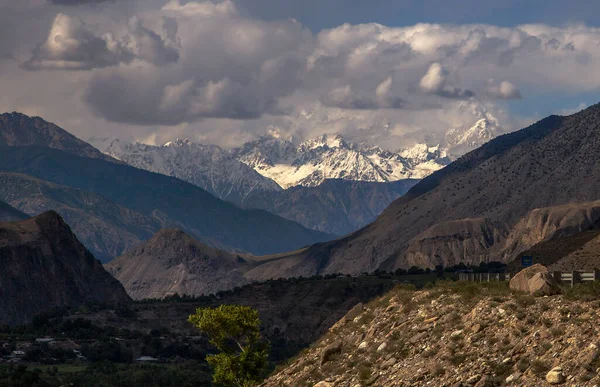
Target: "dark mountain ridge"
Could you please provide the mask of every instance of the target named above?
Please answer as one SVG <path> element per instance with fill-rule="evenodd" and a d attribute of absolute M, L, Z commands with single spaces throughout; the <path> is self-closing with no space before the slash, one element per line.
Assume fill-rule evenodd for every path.
<path fill-rule="evenodd" d="M 84 246 L 78 240 L 69 227 L 56 212 L 50 211 L 33 218 L 18 222 L 0 223 L 0 324 L 19 324 L 27 322 L 34 316 L 55 307 L 66 306 L 79 306 L 89 301 L 112 302 L 126 302 L 130 300 L 121 284 L 111 276 Z"/>
<path fill-rule="evenodd" d="M 200 188 L 175 178 L 141 170 L 128 166 L 80 156 L 47 147 L 29 146 L 25 147 L 0 147 L 0 169 L 9 172 L 25 174 L 60 185 L 70 187 L 97 194 L 121 206 L 158 220 L 163 228 L 174 227 L 181 228 L 204 241 L 209 240 L 216 246 L 227 246 L 256 254 L 268 254 L 291 250 L 320 241 L 331 239 L 330 235 L 307 229 L 294 222 L 279 217 L 263 210 L 244 210 L 232 204 L 216 198 Z"/>
<path fill-rule="evenodd" d="M 0 222 L 6 222 L 22 220 L 27 219 L 28 215 L 14 208 L 8 204 L 4 202 L 0 201 Z"/>
<path fill-rule="evenodd" d="M 46 121 L 39 117 L 32 117 L 16 112 L 0 114 L 0 146 L 43 146 L 58 149 L 85 157 L 95 158 L 116 163 L 122 163 L 111 157 L 104 154 L 89 144 L 79 139 L 70 133 L 52 123 Z"/>
<path fill-rule="evenodd" d="M 23 174 L 0 172 L 0 199 L 7 201 L 13 206 L 30 215 L 34 215 L 51 210 L 59 212 L 72 228 L 84 245 L 100 260 L 105 262 L 138 245 L 152 236 L 155 231 L 161 228 L 160 222 L 155 218 L 146 216 L 118 205 L 96 194 L 48 182 Z"/>

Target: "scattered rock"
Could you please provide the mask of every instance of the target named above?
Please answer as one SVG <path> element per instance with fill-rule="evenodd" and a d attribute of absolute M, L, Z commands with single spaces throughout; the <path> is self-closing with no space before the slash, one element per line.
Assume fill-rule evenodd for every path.
<path fill-rule="evenodd" d="M 360 316 L 364 309 L 364 307 L 363 303 L 359 303 L 356 305 L 346 314 L 345 319 L 347 322 L 352 321 L 356 318 Z"/>
<path fill-rule="evenodd" d="M 313 386 L 314 387 L 333 387 L 334 385 L 333 383 L 325 381 L 321 381 Z"/>
<path fill-rule="evenodd" d="M 506 378 L 505 381 L 506 383 L 510 383 L 518 381 L 521 376 L 521 373 L 519 372 L 515 372 Z"/>
<path fill-rule="evenodd" d="M 546 381 L 551 384 L 561 384 L 565 382 L 565 377 L 563 373 L 563 369 L 560 367 L 556 367 L 549 371 L 546 375 Z"/>
<path fill-rule="evenodd" d="M 456 330 L 451 333 L 450 337 L 454 339 L 455 338 L 456 338 L 462 335 L 463 334 L 463 330 Z"/>
<path fill-rule="evenodd" d="M 599 349 L 597 344 L 591 343 L 586 349 L 582 355 L 580 359 L 579 364 L 584 367 L 589 367 L 594 364 L 599 357 L 600 355 L 600 349 Z"/>
<path fill-rule="evenodd" d="M 387 368 L 392 366 L 396 364 L 397 360 L 397 359 L 393 357 L 387 360 L 382 364 L 382 368 Z"/>
<path fill-rule="evenodd" d="M 377 348 L 377 352 L 381 352 L 386 349 L 387 345 L 387 343 L 383 342 L 385 343 L 383 343 Z"/>
<path fill-rule="evenodd" d="M 427 324 L 437 321 L 439 318 L 439 316 L 434 316 L 436 317 L 432 317 L 424 320 L 424 323 Z"/>
<path fill-rule="evenodd" d="M 484 375 L 475 385 L 474 387 L 493 387 L 495 384 L 491 378 L 486 375 Z"/>
<path fill-rule="evenodd" d="M 358 347 L 358 349 L 366 349 L 368 347 L 368 343 L 364 341 L 363 342 L 362 341 Z"/>
<path fill-rule="evenodd" d="M 325 364 L 326 362 L 330 360 L 333 355 L 341 352 L 341 350 L 343 343 L 341 339 L 337 339 L 330 345 L 325 348 L 321 356 L 321 365 Z"/>

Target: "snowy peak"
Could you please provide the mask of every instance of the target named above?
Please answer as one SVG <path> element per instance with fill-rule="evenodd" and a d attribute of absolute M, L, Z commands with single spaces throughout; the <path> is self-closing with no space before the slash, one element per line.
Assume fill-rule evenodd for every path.
<path fill-rule="evenodd" d="M 316 138 L 305 141 L 300 144 L 298 148 L 301 151 L 307 151 L 320 148 L 326 148 L 330 149 L 341 148 L 349 149 L 350 147 L 349 143 L 345 140 L 341 134 L 325 134 Z"/>
<path fill-rule="evenodd" d="M 250 167 L 234 158 L 230 152 L 226 151 L 215 145 L 205 145 L 193 143 L 187 139 L 178 138 L 161 146 L 157 146 L 113 140 L 109 145 L 101 148 L 102 152 L 119 159 L 134 167 L 179 178 L 196 185 L 206 190 L 221 199 L 241 204 L 251 196 L 265 191 L 269 192 L 282 190 L 278 184 L 268 178 L 263 176 Z"/>
<path fill-rule="evenodd" d="M 471 127 L 465 130 L 461 128 L 454 128 L 449 130 L 446 134 L 446 141 L 449 154 L 455 158 L 461 156 L 461 155 L 479 147 L 494 138 L 503 133 L 502 129 L 498 124 L 497 120 L 493 116 L 489 116 L 480 119 Z"/>
<path fill-rule="evenodd" d="M 300 185 L 305 186 L 317 186 L 327 179 L 338 179 L 373 182 L 387 182 L 410 178 L 421 178 L 438 169 L 442 168 L 444 164 L 438 164 L 436 155 L 420 155 L 420 159 L 411 159 L 403 156 L 399 153 L 359 144 L 354 144 L 348 141 L 340 134 L 326 134 L 305 141 L 295 147 L 291 142 L 266 136 L 242 146 L 232 151 L 236 158 L 251 167 L 264 176 L 271 178 L 284 188 Z"/>
<path fill-rule="evenodd" d="M 190 145 L 193 144 L 189 141 L 190 140 L 186 138 L 184 139 L 178 138 L 174 141 L 170 141 L 164 144 L 163 147 L 178 147 Z"/>

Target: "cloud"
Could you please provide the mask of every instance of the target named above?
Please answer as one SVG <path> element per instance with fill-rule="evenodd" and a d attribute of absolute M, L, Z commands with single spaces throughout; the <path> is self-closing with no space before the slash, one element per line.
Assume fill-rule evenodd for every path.
<path fill-rule="evenodd" d="M 20 91 L 0 96 L 0 103 L 8 109 L 43 113 L 58 122 L 73 123 L 68 129 L 80 128 L 84 132 L 111 131 L 113 135 L 168 140 L 172 134 L 230 145 L 261 134 L 269 127 L 277 127 L 284 136 L 304 137 L 334 131 L 400 148 L 406 141 L 436 141 L 447 128 L 468 127 L 482 116 L 470 108 L 477 98 L 504 128 L 517 128 L 509 114 L 516 104 L 504 102 L 520 98 L 528 101 L 519 111 L 542 115 L 550 109 L 539 98 L 564 92 L 590 104 L 590 95 L 600 88 L 600 29 L 583 25 L 556 27 L 544 25 L 515 26 L 418 24 L 404 27 L 390 27 L 377 23 L 347 24 L 313 33 L 293 19 L 266 21 L 248 17 L 247 6 L 238 1 L 121 0 L 98 7 L 60 8 L 67 15 L 55 16 L 56 8 L 45 4 L 22 12 L 36 12 L 37 22 L 27 24 L 27 34 L 16 34 L 15 21 L 23 19 L 0 11 L 0 30 L 9 36 L 0 43 L 0 56 L 17 59 L 0 60 L 0 88 Z M 62 91 L 60 100 L 49 93 L 31 93 L 40 86 Z M 21 62 L 29 70 L 59 70 L 50 76 L 44 71 L 23 72 L 15 66 Z M 70 70 L 88 70 L 77 74 Z"/>
<path fill-rule="evenodd" d="M 227 16 L 237 15 L 237 8 L 232 0 L 225 0 L 219 3 L 214 3 L 210 1 L 200 2 L 190 2 L 183 5 L 181 4 L 180 0 L 171 0 L 163 6 L 161 10 L 180 14 L 185 16 L 194 17 L 200 16 L 204 17 Z"/>
<path fill-rule="evenodd" d="M 494 80 L 490 79 L 485 90 L 486 94 L 491 97 L 494 98 L 509 100 L 514 99 L 521 99 L 522 97 L 521 93 L 517 87 L 513 84 L 507 81 L 503 81 L 498 84 L 496 84 Z"/>
<path fill-rule="evenodd" d="M 163 18 L 163 37 L 155 32 L 143 26 L 142 20 L 134 16 L 129 23 L 129 35 L 127 39 L 127 49 L 137 58 L 159 66 L 163 66 L 168 64 L 177 62 L 179 59 L 179 43 L 177 37 L 178 24 L 175 18 Z"/>
<path fill-rule="evenodd" d="M 407 105 L 406 101 L 399 97 L 394 95 L 391 89 L 394 81 L 389 77 L 379 84 L 376 89 L 374 97 L 365 95 L 361 96 L 356 94 L 349 85 L 339 88 L 333 90 L 327 94 L 321 97 L 320 101 L 325 106 L 343 109 L 371 110 L 382 109 L 400 109 Z"/>
<path fill-rule="evenodd" d="M 280 99 L 295 92 L 304 78 L 307 57 L 312 47 L 312 35 L 295 21 L 265 22 L 240 18 L 234 14 L 232 3 L 225 2 L 214 4 L 189 2 L 183 7 L 177 0 L 166 4 L 157 16 L 170 18 L 177 21 L 177 34 L 182 36 L 178 43 L 182 54 L 176 65 L 159 68 L 132 66 L 120 66 L 95 73 L 84 93 L 84 100 L 95 114 L 111 121 L 145 125 L 151 124 L 174 125 L 211 118 L 226 118 L 238 120 L 256 119 L 265 114 L 274 115 L 284 114 L 287 108 L 279 103 Z M 138 57 L 150 59 L 156 56 L 133 50 Z M 213 17 L 213 11 L 219 13 L 220 17 Z"/>
<path fill-rule="evenodd" d="M 74 6 L 78 5 L 95 4 L 106 2 L 115 2 L 115 0 L 46 0 L 49 2 L 56 5 Z"/>
<path fill-rule="evenodd" d="M 63 70 L 87 70 L 97 67 L 105 67 L 115 65 L 122 61 L 131 61 L 132 57 L 123 48 L 120 43 L 116 41 L 109 35 L 102 37 L 97 36 L 87 28 L 81 19 L 59 13 L 55 18 L 46 41 L 35 49 L 31 58 L 21 66 L 28 70 L 40 70 L 44 69 Z"/>
<path fill-rule="evenodd" d="M 419 84 L 422 90 L 428 93 L 434 94 L 445 98 L 460 99 L 466 99 L 474 96 L 476 94 L 469 90 L 465 90 L 454 87 L 448 85 L 449 72 L 439 63 L 432 63 L 426 73 L 421 79 Z"/>
<path fill-rule="evenodd" d="M 121 39 L 117 39 L 111 33 L 100 36 L 91 31 L 80 18 L 60 13 L 55 18 L 46 40 L 34 50 L 31 58 L 22 64 L 23 68 L 29 70 L 88 70 L 113 66 L 123 63 L 131 63 L 135 58 L 161 66 L 177 61 L 179 57 L 178 48 L 173 35 L 177 28 L 174 19 L 165 19 L 165 26 L 170 27 L 172 33 L 162 36 L 144 27 L 141 20 L 135 17 L 130 20 L 128 34 Z"/>

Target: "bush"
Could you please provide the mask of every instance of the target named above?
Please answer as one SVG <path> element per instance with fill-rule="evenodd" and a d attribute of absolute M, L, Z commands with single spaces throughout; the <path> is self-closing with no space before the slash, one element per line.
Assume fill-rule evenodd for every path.
<path fill-rule="evenodd" d="M 591 301 L 595 300 L 600 299 L 600 282 L 596 281 L 583 284 L 578 284 L 572 287 L 568 287 L 564 289 L 564 294 L 567 299 L 585 301 Z"/>

